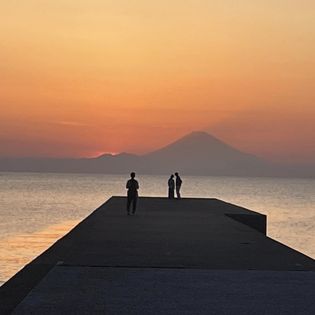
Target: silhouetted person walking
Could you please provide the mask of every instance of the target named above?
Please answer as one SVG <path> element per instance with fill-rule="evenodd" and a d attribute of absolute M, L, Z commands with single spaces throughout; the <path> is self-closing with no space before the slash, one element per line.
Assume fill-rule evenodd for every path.
<path fill-rule="evenodd" d="M 135 180 L 135 174 L 133 171 L 130 175 L 131 179 L 128 180 L 126 186 L 127 190 L 128 188 L 127 195 L 127 214 L 130 215 L 130 207 L 132 203 L 132 213 L 135 214 L 136 210 L 138 195 L 138 193 L 139 185 L 137 180 Z"/>
<path fill-rule="evenodd" d="M 168 182 L 168 198 L 170 199 L 174 199 L 174 192 L 175 186 L 174 175 L 172 174 L 169 179 Z"/>
<path fill-rule="evenodd" d="M 182 181 L 178 173 L 177 172 L 175 173 L 176 179 L 176 194 L 178 199 L 180 199 L 181 198 L 180 191 L 182 183 Z"/>

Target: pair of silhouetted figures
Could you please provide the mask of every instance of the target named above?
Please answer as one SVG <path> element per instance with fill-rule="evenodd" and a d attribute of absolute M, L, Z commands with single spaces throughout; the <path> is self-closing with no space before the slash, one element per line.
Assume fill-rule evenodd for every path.
<path fill-rule="evenodd" d="M 130 175 L 131 178 L 127 181 L 126 187 L 127 191 L 127 214 L 130 215 L 130 210 L 132 204 L 132 214 L 135 214 L 137 205 L 138 194 L 139 184 L 137 180 L 135 178 L 135 174 L 133 171 Z M 168 197 L 169 199 L 173 199 L 175 198 L 174 193 L 176 188 L 176 194 L 178 199 L 182 198 L 181 197 L 180 192 L 182 181 L 178 173 L 176 171 L 175 175 L 176 179 L 175 181 L 173 173 L 168 181 Z"/>
<path fill-rule="evenodd" d="M 175 195 L 174 197 L 175 190 L 176 188 L 176 195 L 179 200 L 181 198 L 180 191 L 182 183 L 182 181 L 178 173 L 176 171 L 175 176 L 175 181 L 174 179 L 174 175 L 172 174 L 169 179 L 168 182 L 168 198 L 170 199 L 174 199 Z"/>

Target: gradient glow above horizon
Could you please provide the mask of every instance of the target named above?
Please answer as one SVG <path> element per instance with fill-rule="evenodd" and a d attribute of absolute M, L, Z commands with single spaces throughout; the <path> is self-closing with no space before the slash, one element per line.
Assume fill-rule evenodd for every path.
<path fill-rule="evenodd" d="M 315 2 L 310 0 L 230 1 L 189 0 L 185 1 L 69 0 L 57 1 L 27 0 L 21 1 L 1 1 L 0 6 L 0 156 L 48 156 L 69 157 L 94 156 L 106 152 L 123 152 L 144 153 L 164 145 L 194 130 L 204 130 L 240 149 L 272 160 L 295 163 L 311 163 L 315 161 L 315 18 Z"/>

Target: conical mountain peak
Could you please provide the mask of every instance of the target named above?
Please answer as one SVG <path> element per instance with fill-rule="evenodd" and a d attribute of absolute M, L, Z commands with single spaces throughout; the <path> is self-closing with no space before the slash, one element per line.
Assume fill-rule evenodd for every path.
<path fill-rule="evenodd" d="M 189 138 L 187 137 L 192 138 L 214 138 L 213 136 L 208 133 L 204 131 L 192 131 L 192 132 L 183 137 L 184 138 Z"/>
<path fill-rule="evenodd" d="M 201 131 L 195 131 L 190 133 L 170 144 L 164 147 L 149 154 L 150 155 L 156 155 L 165 154 L 178 155 L 178 156 L 190 154 L 191 155 L 205 155 L 219 154 L 220 152 L 225 155 L 231 153 L 231 151 L 236 152 L 240 152 L 227 144 L 226 144 L 215 137 L 205 132 Z"/>
<path fill-rule="evenodd" d="M 201 143 L 201 142 L 210 144 L 210 142 L 221 143 L 223 144 L 223 142 L 217 138 L 210 134 L 206 132 L 202 131 L 194 131 L 186 135 L 174 142 L 174 143 L 181 142 L 197 142 Z"/>

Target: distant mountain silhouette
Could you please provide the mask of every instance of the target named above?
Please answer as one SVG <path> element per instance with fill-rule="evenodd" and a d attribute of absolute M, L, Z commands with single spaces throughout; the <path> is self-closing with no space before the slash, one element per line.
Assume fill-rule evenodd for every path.
<path fill-rule="evenodd" d="M 123 153 L 116 155 L 105 154 L 96 158 L 70 159 L 36 158 L 0 158 L 0 171 L 56 172 L 104 173 L 113 174 L 117 174 L 128 173 L 133 170 L 139 173 L 148 174 L 169 174 L 177 171 L 183 174 L 189 175 L 242 176 L 304 176 L 311 177 L 315 174 L 302 174 L 295 170 L 289 170 L 281 166 L 273 164 L 255 156 L 238 150 L 207 133 L 203 132 L 193 132 L 180 139 L 164 147 L 150 153 L 140 156 L 127 153 Z"/>
<path fill-rule="evenodd" d="M 175 170 L 195 175 L 247 175 L 251 174 L 256 176 L 261 173 L 261 169 L 269 166 L 268 163 L 252 155 L 240 151 L 228 145 L 209 134 L 204 132 L 193 132 L 180 139 L 158 150 L 144 156 L 144 161 L 150 166 L 145 170 L 149 173 L 151 169 L 160 172 L 165 171 L 169 173 Z"/>

